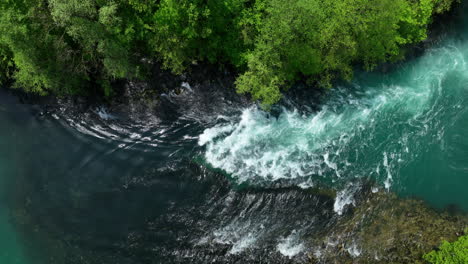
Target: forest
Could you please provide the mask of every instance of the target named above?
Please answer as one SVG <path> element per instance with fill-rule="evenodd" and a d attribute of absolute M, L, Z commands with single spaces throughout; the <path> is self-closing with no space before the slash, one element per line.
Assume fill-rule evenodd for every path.
<path fill-rule="evenodd" d="M 194 64 L 207 63 L 235 69 L 237 76 L 235 86 L 239 93 L 247 94 L 267 107 L 279 101 L 283 91 L 296 81 L 303 80 L 317 88 L 330 87 L 333 80 L 350 80 L 356 67 L 372 71 L 379 63 L 396 61 L 404 57 L 406 48 L 427 38 L 427 32 L 434 16 L 449 10 L 455 0 L 287 0 L 162 0 L 158 1 L 140 0 L 3 0 L 0 4 L 0 80 L 27 91 L 41 94 L 74 95 L 101 94 L 105 96 L 113 96 L 112 83 L 119 79 L 140 80 L 147 78 L 154 63 L 177 74 L 185 72 Z"/>

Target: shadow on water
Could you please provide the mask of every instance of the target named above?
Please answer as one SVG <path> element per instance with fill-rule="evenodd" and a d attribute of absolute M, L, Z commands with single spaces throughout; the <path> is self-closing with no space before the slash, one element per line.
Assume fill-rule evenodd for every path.
<path fill-rule="evenodd" d="M 48 263 L 203 263 L 209 261 L 228 263 L 243 263 L 263 260 L 272 263 L 293 263 L 305 261 L 307 244 L 302 238 L 308 236 L 330 224 L 333 217 L 333 197 L 297 188 L 233 188 L 233 184 L 225 176 L 207 168 L 192 158 L 200 155 L 202 149 L 197 143 L 203 121 L 181 118 L 176 121 L 157 120 L 157 125 L 130 125 L 126 122 L 111 119 L 93 110 L 78 116 L 71 116 L 55 112 L 46 113 L 41 107 L 18 104 L 15 99 L 2 90 L 3 110 L 0 114 L 6 115 L 8 129 L 1 132 L 12 134 L 2 151 L 9 154 L 19 166 L 10 176 L 10 215 L 31 255 L 38 259 L 42 257 Z M 48 256 L 39 256 L 46 247 Z"/>

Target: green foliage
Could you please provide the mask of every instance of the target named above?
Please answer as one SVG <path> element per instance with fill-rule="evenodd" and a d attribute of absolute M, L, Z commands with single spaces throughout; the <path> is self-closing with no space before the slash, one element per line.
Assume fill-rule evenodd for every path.
<path fill-rule="evenodd" d="M 281 88 L 287 83 L 306 76 L 324 87 L 329 87 L 332 80 L 338 78 L 348 80 L 352 77 L 353 65 L 360 64 L 370 70 L 378 63 L 395 60 L 401 58 L 403 45 L 419 42 L 427 37 L 426 32 L 433 13 L 447 10 L 452 1 L 430 0 L 382 0 L 378 1 L 366 0 L 345 0 L 341 1 L 329 0 L 318 1 L 312 0 L 269 0 L 265 9 L 266 13 L 259 28 L 259 35 L 255 41 L 255 48 L 246 53 L 248 69 L 237 81 L 237 90 L 242 93 L 250 93 L 254 98 L 262 101 L 267 106 L 279 100 Z"/>
<path fill-rule="evenodd" d="M 5 47 L 0 46 L 0 84 L 2 84 L 8 80 L 11 76 L 13 69 L 14 65 L 12 59 L 12 55 L 10 51 Z"/>
<path fill-rule="evenodd" d="M 128 78 L 136 75 L 135 61 L 131 55 L 136 33 L 132 28 L 133 24 L 128 22 L 129 17 L 125 2 L 90 0 L 5 0 L 0 3 L 0 46 L 10 54 L 15 66 L 13 77 L 17 86 L 27 90 L 43 94 L 49 92 L 60 94 L 84 93 L 98 83 L 107 83 L 111 80 L 118 78 Z"/>
<path fill-rule="evenodd" d="M 468 263 L 468 235 L 460 237 L 456 242 L 451 243 L 444 241 L 438 249 L 439 250 L 434 250 L 424 255 L 424 259 L 429 262 L 435 264 L 463 264 Z M 467 233 L 468 229 L 464 232 Z"/>
<path fill-rule="evenodd" d="M 132 29 L 125 24 L 123 19 L 119 14 L 119 6 L 117 2 L 111 1 L 79 0 L 48 0 L 52 17 L 55 23 L 60 26 L 71 40 L 79 46 L 80 53 L 86 55 L 84 60 L 80 66 L 87 72 L 100 71 L 101 77 L 105 77 L 122 78 L 129 77 L 133 74 L 130 62 L 130 48 L 133 38 Z"/>
<path fill-rule="evenodd" d="M 60 81 L 60 77 L 52 73 L 57 67 L 56 61 L 64 57 L 59 57 L 56 51 L 60 49 L 65 49 L 63 42 L 52 37 L 53 31 L 51 17 L 45 14 L 47 12 L 46 7 L 43 3 L 37 1 L 27 0 L 14 1 L 10 0 L 5 0 L 0 3 L 0 11 L 2 15 L 0 18 L 0 44 L 3 48 L 4 52 L 11 54 L 10 59 L 14 62 L 16 69 L 13 75 L 18 85 L 30 91 L 43 92 L 43 88 L 49 88 Z"/>
<path fill-rule="evenodd" d="M 246 48 L 240 37 L 238 21 L 243 10 L 246 0 L 161 0 L 159 8 L 153 16 L 154 21 L 151 28 L 154 33 L 151 42 L 153 49 L 160 55 L 165 67 L 170 69 L 176 73 L 180 73 L 191 63 L 198 61 L 206 60 L 212 63 L 219 62 L 229 62 L 237 66 L 242 64 L 241 52 Z"/>
<path fill-rule="evenodd" d="M 363 65 L 368 71 L 379 63 L 399 59 L 403 56 L 402 48 L 406 45 L 418 42 L 426 38 L 427 27 L 433 15 L 447 11 L 454 0 L 287 0 L 162 0 L 158 1 L 142 0 L 1 0 L 0 5 L 0 62 L 1 80 L 13 78 L 17 86 L 32 92 L 64 94 L 86 93 L 98 86 L 101 94 L 112 95 L 111 81 L 122 78 L 143 78 L 148 62 L 159 60 L 165 67 L 179 75 L 191 65 L 200 61 L 233 65 L 242 73 L 235 84 L 239 92 L 251 94 L 253 99 L 261 101 L 266 108 L 281 99 L 281 90 L 296 80 L 306 78 L 324 87 L 329 87 L 333 79 L 351 79 L 355 65 Z"/>

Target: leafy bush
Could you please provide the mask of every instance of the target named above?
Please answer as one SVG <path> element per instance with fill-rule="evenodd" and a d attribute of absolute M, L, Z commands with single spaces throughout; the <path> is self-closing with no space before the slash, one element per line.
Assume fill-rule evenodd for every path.
<path fill-rule="evenodd" d="M 244 50 L 245 46 L 240 38 L 239 27 L 237 22 L 244 7 L 245 0 L 162 0 L 158 9 L 154 15 L 154 22 L 151 29 L 155 32 L 151 43 L 155 50 L 161 57 L 166 67 L 171 69 L 177 73 L 181 73 L 191 62 L 206 60 L 212 63 L 219 62 L 229 62 L 237 66 L 242 64 L 241 54 Z"/>
<path fill-rule="evenodd" d="M 253 99 L 262 101 L 265 106 L 273 104 L 281 98 L 281 91 L 293 81 L 306 78 L 320 86 L 329 87 L 332 79 L 352 79 L 353 69 L 359 63 L 369 70 L 379 63 L 400 59 L 403 55 L 402 49 L 405 45 L 418 42 L 426 38 L 427 27 L 433 15 L 449 10 L 454 0 L 288 0 L 156 0 L 1 0 L 0 8 L 0 63 L 3 79 L 13 77 L 17 86 L 33 92 L 63 94 L 87 93 L 97 87 L 101 87 L 101 92 L 107 95 L 111 94 L 110 85 L 111 80 L 126 78 L 141 78 L 148 61 L 159 60 L 167 68 L 178 74 L 182 73 L 193 63 L 204 61 L 235 66 L 241 74 L 236 83 L 238 92 L 251 94 Z"/>
<path fill-rule="evenodd" d="M 338 78 L 349 80 L 352 76 L 354 64 L 361 64 L 369 70 L 375 67 L 377 63 L 396 60 L 402 57 L 402 46 L 421 41 L 427 37 L 426 32 L 433 13 L 447 10 L 452 1 L 429 0 L 382 0 L 378 1 L 368 0 L 345 0 L 341 1 L 329 0 L 318 1 L 308 0 L 269 0 L 265 9 L 266 14 L 259 28 L 259 34 L 255 41 L 255 48 L 246 54 L 248 69 L 237 81 L 238 92 L 249 93 L 255 98 L 267 105 L 274 103 L 281 97 L 280 89 L 286 84 L 299 78 L 307 77 L 322 87 L 329 87 L 331 80 Z"/>
<path fill-rule="evenodd" d="M 444 241 L 438 249 L 439 250 L 434 250 L 424 255 L 424 259 L 429 262 L 435 264 L 463 264 L 468 263 L 468 235 L 460 237 L 456 242 L 451 243 Z M 468 229 L 464 232 L 468 234 Z"/>
<path fill-rule="evenodd" d="M 27 90 L 43 94 L 49 92 L 64 94 L 85 93 L 96 84 L 102 84 L 104 88 L 108 82 L 115 78 L 129 78 L 136 74 L 131 54 L 132 49 L 135 45 L 132 24 L 127 21 L 128 17 L 123 18 L 125 8 L 113 1 L 75 0 L 5 0 L 0 3 L 0 46 L 5 47 L 10 54 L 16 68 L 13 75 L 16 85 Z"/>
<path fill-rule="evenodd" d="M 2 84 L 10 78 L 14 65 L 12 60 L 12 56 L 8 49 L 4 47 L 0 46 L 0 84 Z"/>

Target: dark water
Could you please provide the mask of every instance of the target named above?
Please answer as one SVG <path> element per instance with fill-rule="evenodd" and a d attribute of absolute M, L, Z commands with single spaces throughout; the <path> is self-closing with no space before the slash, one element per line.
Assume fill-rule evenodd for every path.
<path fill-rule="evenodd" d="M 268 188 L 241 187 L 230 181 L 226 175 L 206 168 L 202 156 L 205 150 L 197 145 L 198 135 L 212 122 L 211 118 L 196 120 L 182 116 L 175 122 L 154 119 L 152 123 L 126 125 L 125 121 L 104 115 L 102 109 L 71 117 L 64 113 L 46 113 L 43 108 L 19 104 L 18 99 L 2 91 L 0 116 L 3 124 L 2 129 L 2 168 L 16 168 L 2 173 L 11 189 L 7 190 L 14 221 L 23 222 L 26 214 L 32 217 L 19 235 L 20 240 L 28 240 L 28 225 L 37 230 L 35 240 L 48 241 L 44 248 L 50 247 L 57 251 L 67 252 L 63 258 L 72 263 L 82 255 L 87 259 L 116 263 L 205 263 L 209 261 L 240 263 L 262 259 L 266 261 L 289 262 L 288 254 L 297 255 L 298 261 L 306 257 L 299 254 L 305 247 L 301 237 L 314 230 L 321 230 L 333 216 L 333 200 L 296 187 L 272 186 Z M 40 255 L 33 262 L 18 259 L 19 263 L 36 263 L 41 257 L 46 259 L 44 263 L 52 262 L 40 252 L 32 252 L 34 256 Z M 11 235 L 16 236 L 10 225 L 5 225 Z M 9 245 L 19 252 L 21 245 Z M 9 219 L 5 214 L 3 218 L 6 223 Z M 62 263 L 63 259 L 56 259 L 56 263 Z M 22 253 L 13 253 L 19 258 Z"/>
<path fill-rule="evenodd" d="M 468 41 L 465 37 L 465 23 L 461 20 L 454 31 L 419 57 L 403 64 L 390 73 L 359 74 L 353 84 L 337 87 L 317 100 L 287 98 L 281 107 L 268 114 L 223 91 L 180 84 L 184 93 L 166 95 L 163 99 L 163 107 L 142 117 L 119 111 L 96 107 L 83 111 L 72 111 L 66 106 L 49 108 L 24 103 L 4 90 L 0 90 L 0 183 L 2 188 L 0 214 L 0 263 L 304 263 L 311 246 L 309 238 L 333 228 L 333 224 L 347 208 L 357 204 L 356 197 L 368 182 L 374 191 L 394 191 L 403 196 L 416 196 L 439 208 L 454 206 L 468 211 L 468 64 Z M 338 192 L 336 199 L 316 191 L 315 186 Z"/>

